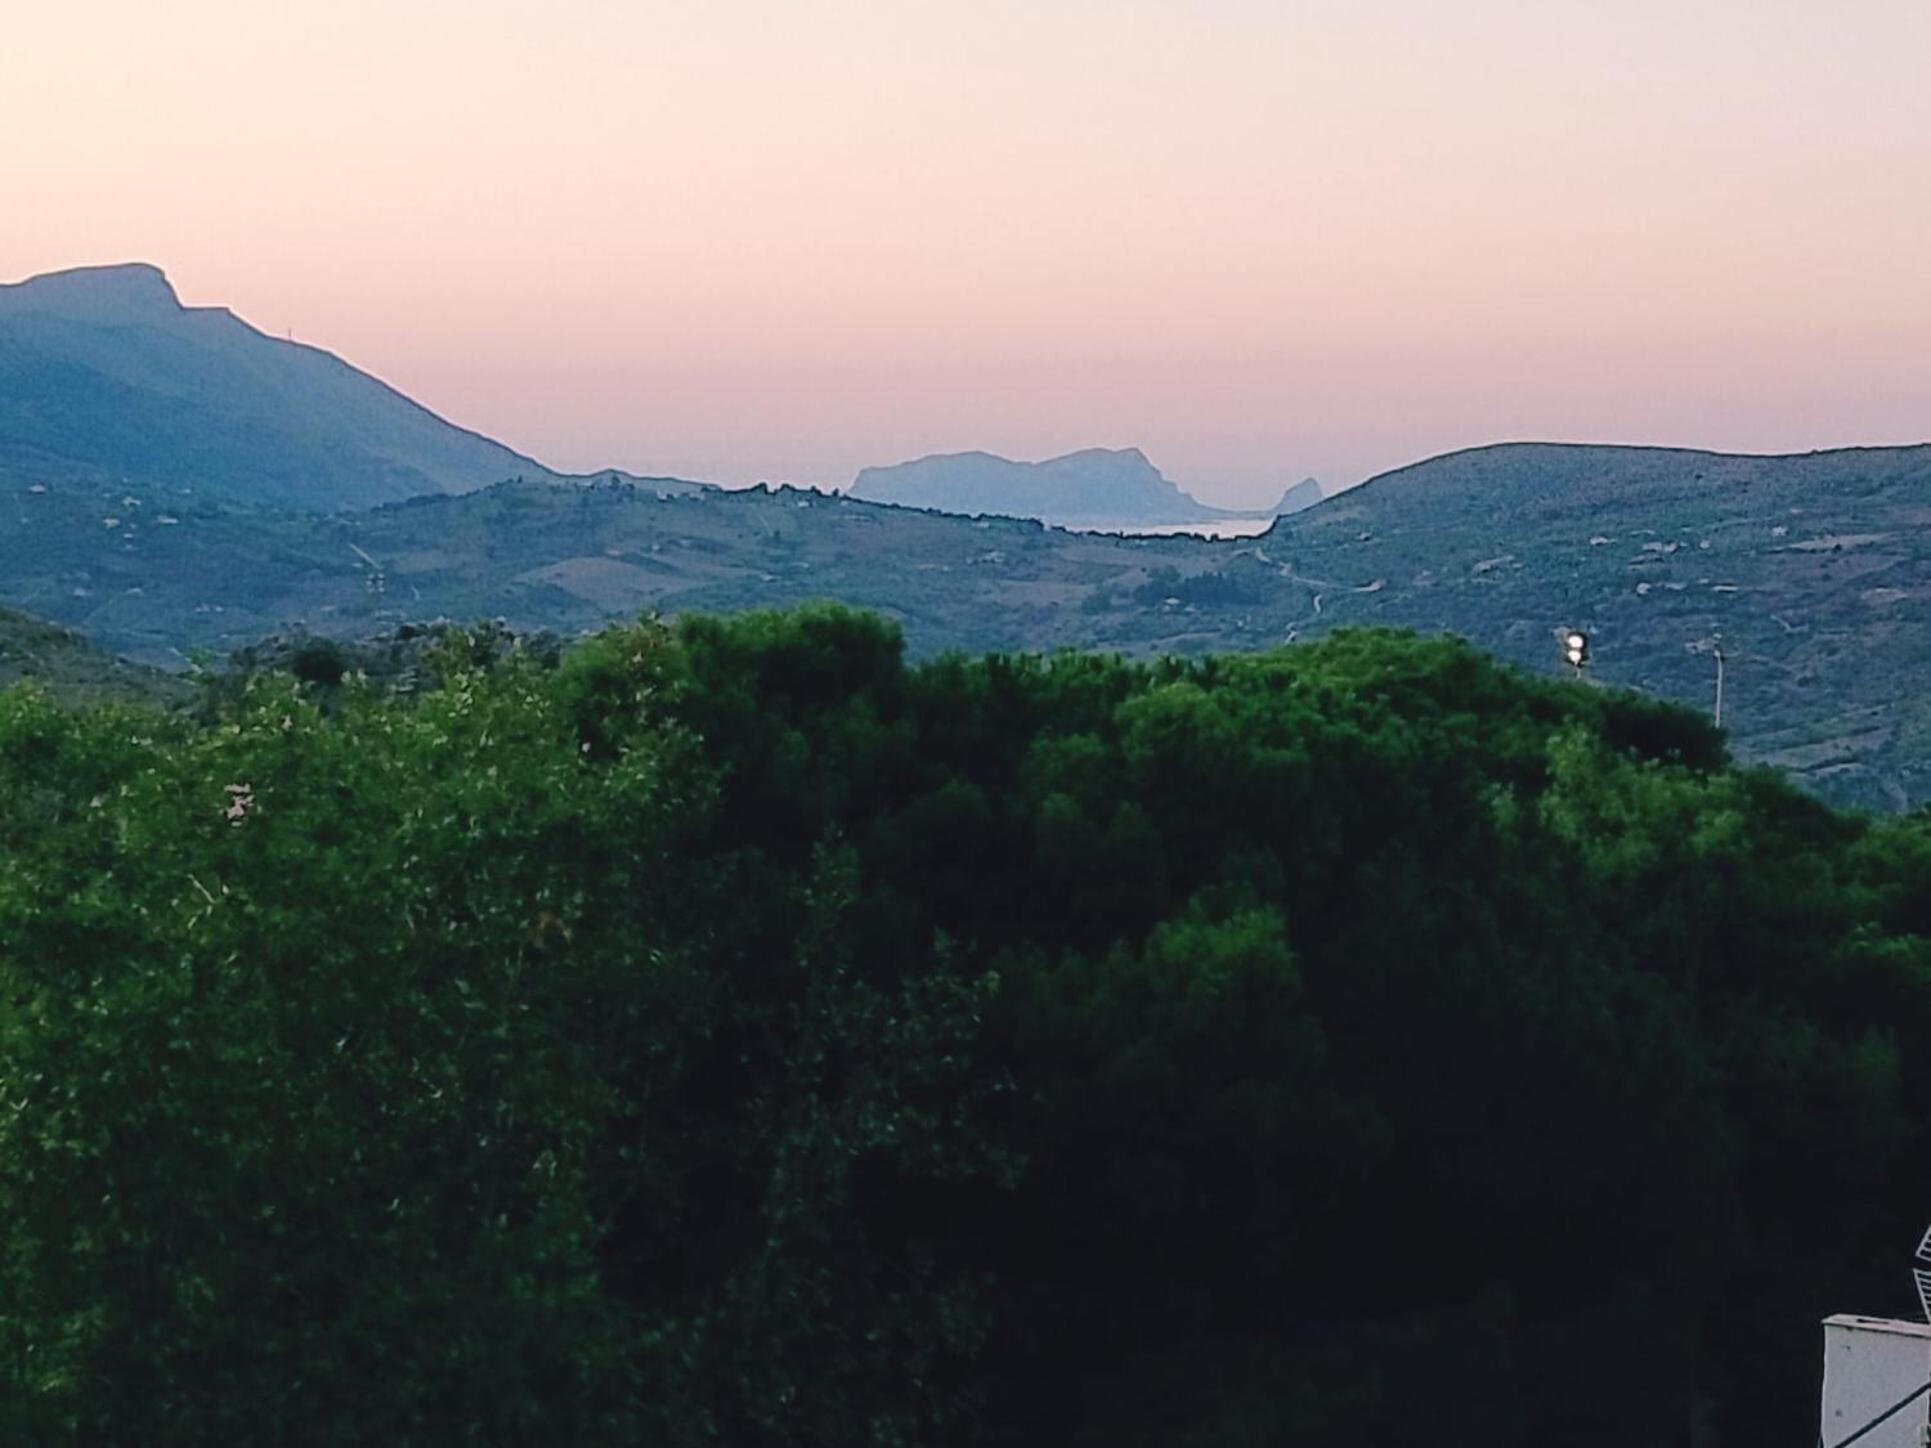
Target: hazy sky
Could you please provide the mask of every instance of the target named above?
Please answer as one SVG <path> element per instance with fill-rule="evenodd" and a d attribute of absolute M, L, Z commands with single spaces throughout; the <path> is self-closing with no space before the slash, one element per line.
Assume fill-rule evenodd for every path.
<path fill-rule="evenodd" d="M 448 415 L 562 466 L 844 482 L 860 464 L 974 446 L 1029 458 L 1089 445 L 1141 445 L 1172 476 L 1217 501 L 1256 500 L 1309 471 L 1335 482 L 1451 447 L 1515 437 L 1667 442 L 1765 451 L 1931 438 L 1931 11 L 1928 0 L 953 0 L 549 1 L 13 0 L 0 43 L 0 280 L 82 263 L 144 258 L 165 266 L 188 302 L 227 304 L 265 329 L 332 348 Z"/>

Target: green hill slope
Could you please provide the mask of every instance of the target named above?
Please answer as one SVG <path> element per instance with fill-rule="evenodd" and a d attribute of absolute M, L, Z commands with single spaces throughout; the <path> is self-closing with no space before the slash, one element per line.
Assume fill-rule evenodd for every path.
<path fill-rule="evenodd" d="M 1726 659 L 1726 722 L 1752 757 L 1792 769 L 1837 798 L 1898 807 L 1931 797 L 1931 633 L 1922 622 L 1931 594 L 1931 447 L 1856 449 L 1780 457 L 1722 455 L 1681 450 L 1523 444 L 1472 450 L 1391 473 L 1277 525 L 1256 547 L 1284 580 L 1302 579 L 1323 610 L 1319 622 L 1390 622 L 1453 630 L 1524 664 L 1545 666 L 1558 627 L 1584 628 L 1602 677 L 1708 707 L 1715 691 L 1710 642 L 1720 640 Z"/>
<path fill-rule="evenodd" d="M 67 697 L 109 696 L 165 702 L 187 696 L 186 682 L 174 675 L 123 660 L 101 650 L 80 634 L 13 609 L 0 608 L 0 687 L 24 680 L 36 681 Z"/>
<path fill-rule="evenodd" d="M 0 600 L 81 629 L 112 650 L 163 664 L 198 646 L 225 652 L 290 624 L 348 637 L 438 615 L 573 632 L 648 610 L 726 612 L 828 597 L 879 610 L 901 620 L 913 650 L 1074 646 L 1140 655 L 1258 649 L 1354 622 L 1453 631 L 1533 670 L 1557 668 L 1556 628 L 1590 631 L 1594 676 L 1703 708 L 1713 699 L 1712 641 L 1720 640 L 1728 662 L 1725 722 L 1744 757 L 1778 764 L 1836 801 L 1893 809 L 1931 799 L 1931 635 L 1919 622 L 1931 594 L 1931 448 L 1865 449 L 1772 459 L 1650 449 L 1515 445 L 1461 453 L 1392 473 L 1290 517 L 1256 539 L 1127 538 L 1069 533 L 1010 519 L 971 519 L 795 490 L 726 492 L 667 480 L 588 485 L 525 482 L 320 518 L 96 483 L 0 487 Z"/>

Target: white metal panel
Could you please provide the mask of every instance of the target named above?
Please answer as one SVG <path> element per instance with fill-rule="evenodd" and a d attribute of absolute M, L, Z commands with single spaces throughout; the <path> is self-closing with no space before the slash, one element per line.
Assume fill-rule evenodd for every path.
<path fill-rule="evenodd" d="M 1841 1314 L 1825 1320 L 1825 1358 L 1822 1403 L 1822 1441 L 1826 1448 L 1834 1448 L 1931 1379 L 1931 1325 Z M 1856 1442 L 1856 1448 L 1924 1448 L 1931 1416 L 1927 1394 Z"/>

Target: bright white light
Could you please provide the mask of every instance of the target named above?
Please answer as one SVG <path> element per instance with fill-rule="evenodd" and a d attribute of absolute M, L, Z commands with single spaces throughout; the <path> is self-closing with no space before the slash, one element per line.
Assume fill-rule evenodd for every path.
<path fill-rule="evenodd" d="M 1572 632 L 1567 635 L 1566 642 L 1568 648 L 1572 653 L 1579 652 L 1583 649 L 1586 643 L 1586 639 L 1584 635 L 1578 632 Z"/>

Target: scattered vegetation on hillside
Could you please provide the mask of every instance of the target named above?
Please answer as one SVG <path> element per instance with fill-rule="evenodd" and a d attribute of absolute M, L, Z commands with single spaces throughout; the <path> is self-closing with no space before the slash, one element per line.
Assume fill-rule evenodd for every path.
<path fill-rule="evenodd" d="M 78 633 L 17 610 L 0 608 L 0 686 L 29 679 L 74 697 L 110 696 L 164 702 L 185 701 L 193 691 L 183 679 L 109 655 Z"/>
<path fill-rule="evenodd" d="M 1343 627 L 1407 627 L 1457 634 L 1533 672 L 1559 669 L 1555 630 L 1587 631 L 1597 677 L 1696 707 L 1712 707 L 1716 648 L 1727 660 L 1724 719 L 1740 757 L 1777 766 L 1828 802 L 1902 813 L 1931 799 L 1931 633 L 1911 627 L 1915 602 L 1931 595 L 1931 542 L 1922 501 L 1931 485 L 1931 447 L 1846 450 L 1781 459 L 1651 449 L 1520 444 L 1447 455 L 1373 480 L 1250 539 L 1126 538 L 1063 532 L 1013 518 L 963 518 L 783 487 L 725 491 L 662 480 L 531 481 L 328 516 L 219 503 L 206 493 L 53 472 L 0 452 L 0 598 L 83 630 L 104 647 L 166 667 L 200 647 L 223 655 L 295 626 L 348 641 L 437 616 L 575 634 L 648 611 L 723 614 L 833 599 L 899 619 L 913 654 L 1074 648 L 1147 657 L 1257 651 Z"/>
<path fill-rule="evenodd" d="M 1586 1445 L 1787 1441 L 1813 1410 L 1815 1320 L 1828 1311 L 1902 1308 L 1905 1258 L 1931 1199 L 1931 820 L 1836 816 L 1763 773 L 1734 771 L 1701 719 L 1636 697 L 1526 679 L 1459 643 L 1366 632 L 1264 655 L 1139 664 L 1089 655 L 949 657 L 909 668 L 892 626 L 835 609 L 615 629 L 554 658 L 446 639 L 429 689 L 400 695 L 320 657 L 250 679 L 197 715 L 60 702 L 28 685 L 0 698 L 0 1437 L 23 1442 L 1228 1445 L 1344 1441 Z"/>

